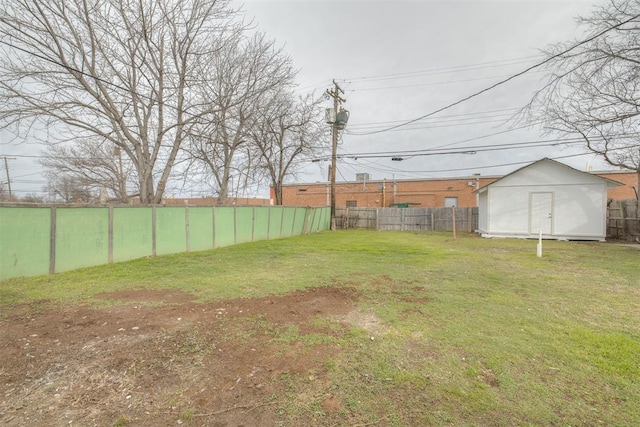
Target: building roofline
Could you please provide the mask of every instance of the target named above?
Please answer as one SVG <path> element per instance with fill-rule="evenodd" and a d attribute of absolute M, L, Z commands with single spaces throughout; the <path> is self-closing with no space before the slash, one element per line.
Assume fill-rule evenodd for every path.
<path fill-rule="evenodd" d="M 622 186 L 624 184 L 620 182 L 599 176 L 594 172 L 587 172 L 577 169 L 558 161 L 545 157 L 533 162 L 532 162 L 513 171 L 501 177 L 495 181 L 484 186 L 474 191 L 476 193 L 483 193 L 488 187 L 493 185 L 497 183 L 510 176 L 515 174 L 536 164 L 544 162 L 551 162 L 558 165 L 569 169 L 579 173 L 585 174 L 596 177 L 608 182 L 612 187 Z M 605 171 L 600 173 L 606 173 Z"/>
<path fill-rule="evenodd" d="M 412 182 L 435 181 L 461 180 L 484 179 L 498 179 L 502 177 L 502 175 L 468 175 L 466 176 L 447 177 L 435 178 L 421 178 L 399 179 L 378 179 L 355 181 L 339 181 L 335 184 L 360 184 L 364 183 L 369 184 L 369 183 L 398 182 Z M 283 187 L 294 186 L 329 185 L 330 181 L 317 181 L 312 183 L 297 183 L 283 184 Z"/>
<path fill-rule="evenodd" d="M 604 170 L 590 171 L 586 172 L 594 175 L 603 174 L 636 174 L 636 171 L 627 169 L 618 169 L 614 170 Z"/>
<path fill-rule="evenodd" d="M 579 172 L 586 173 L 591 175 L 608 174 L 635 174 L 635 171 L 625 170 L 617 170 L 581 171 L 565 164 L 548 158 L 543 158 L 521 167 L 507 174 L 499 175 L 468 175 L 447 177 L 429 178 L 390 179 L 375 179 L 363 181 L 339 181 L 335 184 L 351 184 L 372 183 L 395 182 L 412 182 L 435 181 L 460 180 L 483 179 L 494 179 L 499 180 L 508 176 L 520 170 L 530 166 L 543 160 L 550 160 Z M 317 185 L 319 186 L 330 185 L 330 181 L 317 181 L 310 183 L 301 182 L 295 183 L 283 184 L 283 187 L 302 186 L 312 186 Z M 623 185 L 623 184 L 613 180 L 608 180 L 613 183 Z M 608 179 L 600 177 L 603 179 Z"/>

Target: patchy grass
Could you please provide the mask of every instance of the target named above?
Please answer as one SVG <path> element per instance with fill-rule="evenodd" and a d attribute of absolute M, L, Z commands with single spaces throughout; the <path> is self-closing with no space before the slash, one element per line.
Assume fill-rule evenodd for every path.
<path fill-rule="evenodd" d="M 315 286 L 348 286 L 357 289 L 361 295 L 356 312 L 341 318 L 317 318 L 314 332 L 306 332 L 294 325 L 273 325 L 258 315 L 253 329 L 235 331 L 225 338 L 249 342 L 255 334 L 272 335 L 271 342 L 283 347 L 283 354 L 299 345 L 302 352 L 316 345 L 330 345 L 338 350 L 322 365 L 332 383 L 320 386 L 311 376 L 283 373 L 279 380 L 285 392 L 278 396 L 278 412 L 289 425 L 374 425 L 397 426 L 432 425 L 640 425 L 640 251 L 610 244 L 575 242 L 544 242 L 544 258 L 536 258 L 536 241 L 518 240 L 488 240 L 465 234 L 454 241 L 448 234 L 342 231 L 237 246 L 206 252 L 150 258 L 43 277 L 8 280 L 0 283 L 0 301 L 3 305 L 43 300 L 66 304 L 93 303 L 92 294 L 131 289 L 178 289 L 193 294 L 201 301 L 279 294 Z M 212 351 L 197 331 L 185 333 L 187 345 L 178 352 L 186 355 Z M 194 417 L 190 409 L 179 415 L 185 423 Z M 122 416 L 113 425 L 125 425 L 128 421 Z"/>

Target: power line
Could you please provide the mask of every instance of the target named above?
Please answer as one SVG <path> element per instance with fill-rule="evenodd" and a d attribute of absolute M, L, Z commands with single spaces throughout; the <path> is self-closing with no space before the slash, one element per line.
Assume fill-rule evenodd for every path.
<path fill-rule="evenodd" d="M 378 87 L 370 87 L 351 89 L 356 92 L 395 89 L 413 88 L 420 87 L 436 86 L 440 85 L 461 83 L 468 82 L 486 80 L 505 77 L 509 76 L 508 74 L 506 75 L 490 76 L 470 78 L 466 79 L 450 80 L 437 82 L 423 83 L 417 83 L 409 85 L 382 86 Z"/>
<path fill-rule="evenodd" d="M 531 59 L 540 57 L 540 55 L 531 55 L 533 56 L 528 56 L 509 59 L 498 60 L 479 63 L 422 70 L 410 72 L 386 74 L 382 75 L 372 76 L 356 77 L 341 79 L 342 82 L 349 83 L 360 81 L 374 81 L 418 77 L 426 75 L 449 74 L 453 72 L 459 72 L 470 71 L 488 68 L 494 68 L 506 65 L 514 65 L 529 61 L 521 61 L 525 59 Z"/>
<path fill-rule="evenodd" d="M 509 117 L 503 117 L 501 118 L 497 118 L 492 120 L 476 121 L 475 122 L 469 121 L 458 123 L 454 122 L 448 123 L 446 121 L 442 122 L 444 124 L 430 124 L 432 123 L 419 124 L 417 123 L 410 126 L 412 127 L 405 127 L 397 129 L 390 130 L 389 132 L 399 132 L 420 130 L 462 126 L 480 125 L 494 123 L 506 123 Z M 349 135 L 361 135 L 358 133 L 348 132 Z"/>
<path fill-rule="evenodd" d="M 436 110 L 406 122 L 380 130 L 363 133 L 352 133 L 352 135 L 357 135 L 361 136 L 381 133 L 402 127 L 438 113 L 460 104 L 491 90 L 508 82 L 559 57 L 568 53 L 580 46 L 592 41 L 612 30 L 618 28 L 631 21 L 640 17 L 640 13 L 628 19 L 599 32 L 594 35 L 575 44 L 571 47 L 549 57 L 515 74 L 492 85 Z"/>
<path fill-rule="evenodd" d="M 459 168 L 439 169 L 432 169 L 425 171 L 408 171 L 408 173 L 443 173 L 464 171 L 479 170 L 489 169 L 510 166 L 516 166 L 529 164 L 538 159 L 516 162 L 496 164 L 492 165 L 478 166 Z M 583 153 L 564 155 L 560 156 L 550 157 L 550 159 L 555 160 L 586 156 L 595 154 L 592 152 L 587 152 Z M 614 150 L 619 150 L 626 149 L 629 147 L 623 147 L 621 148 L 613 149 Z"/>
<path fill-rule="evenodd" d="M 425 127 L 442 125 L 453 126 L 458 125 L 462 126 L 470 123 L 488 123 L 496 121 L 506 121 L 511 118 L 513 114 L 502 113 L 504 114 L 470 116 L 463 118 L 454 118 L 442 120 L 433 119 L 426 119 L 422 122 L 413 124 L 411 129 L 421 129 Z M 368 125 L 356 125 L 357 130 L 362 130 L 381 127 L 380 124 L 370 124 Z M 487 119 L 485 122 L 477 120 L 482 120 Z M 394 121 L 398 123 L 403 121 Z M 489 119 L 497 119 L 495 120 L 487 120 Z M 431 121 L 425 121 L 427 120 L 433 120 Z M 476 120 L 476 122 L 471 121 Z"/>
<path fill-rule="evenodd" d="M 503 115 L 507 115 L 506 111 L 507 112 L 512 112 L 519 111 L 519 108 L 509 108 L 505 109 L 501 109 L 482 111 L 475 112 L 454 114 L 442 116 L 439 116 L 435 118 L 429 118 L 426 120 L 435 120 L 453 118 L 459 117 L 478 116 L 478 115 L 483 116 L 487 114 L 500 113 L 506 113 Z M 406 121 L 408 119 L 403 119 L 401 120 L 386 121 L 374 122 L 370 122 L 351 124 L 348 126 L 351 128 L 356 127 L 360 127 L 372 125 L 381 125 L 385 124 L 398 123 Z"/>
<path fill-rule="evenodd" d="M 571 137 L 569 138 L 563 138 L 539 140 L 514 142 L 509 143 L 482 145 L 472 145 L 464 147 L 457 147 L 458 151 L 474 150 L 481 151 L 495 151 L 492 149 L 507 148 L 527 148 L 530 146 L 548 145 L 550 146 L 557 145 L 583 143 L 582 137 Z M 438 153 L 442 152 L 444 147 L 451 145 L 451 144 L 441 146 L 427 149 L 413 150 L 380 151 L 372 152 L 366 152 L 350 153 L 349 156 L 362 157 L 372 156 L 379 157 L 388 157 L 394 155 L 416 155 L 424 153 Z M 640 134 L 636 132 L 631 134 L 617 135 L 617 139 L 637 138 Z M 594 141 L 605 140 L 604 136 L 597 138 L 593 138 Z M 624 148 L 634 148 L 636 145 L 632 145 Z"/>
<path fill-rule="evenodd" d="M 527 141 L 512 143 L 497 144 L 480 146 L 471 146 L 459 147 L 454 150 L 447 150 L 435 148 L 431 149 L 394 151 L 342 154 L 337 155 L 337 158 L 352 158 L 356 159 L 361 158 L 391 158 L 404 156 L 408 158 L 413 157 L 456 154 L 476 154 L 477 152 L 496 151 L 531 148 L 562 145 L 581 144 L 582 140 L 577 137 L 572 139 L 556 139 L 532 141 Z M 328 157 L 324 156 L 313 160 L 319 161 L 328 160 Z M 635 146 L 625 147 L 630 148 Z M 398 160 L 405 160 L 401 158 Z"/>

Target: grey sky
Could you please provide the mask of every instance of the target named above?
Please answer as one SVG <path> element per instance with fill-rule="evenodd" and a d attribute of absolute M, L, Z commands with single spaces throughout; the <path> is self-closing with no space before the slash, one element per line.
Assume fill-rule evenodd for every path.
<path fill-rule="evenodd" d="M 415 157 L 403 156 L 404 161 L 394 162 L 387 158 L 351 159 L 358 153 L 488 145 L 545 139 L 536 128 L 508 131 L 507 118 L 526 103 L 543 74 L 531 73 L 488 93 L 406 128 L 367 136 L 354 135 L 373 131 L 424 115 L 490 85 L 535 63 L 540 59 L 539 50 L 552 43 L 583 38 L 577 30 L 574 16 L 589 13 L 593 6 L 591 1 L 295 1 L 258 0 L 242 2 L 233 0 L 259 28 L 285 47 L 299 71 L 300 91 L 325 92 L 334 77 L 345 90 L 351 117 L 339 148 L 339 154 L 346 157 L 338 162 L 338 180 L 353 180 L 356 172 L 369 172 L 374 179 L 462 176 L 478 172 L 487 175 L 508 173 L 520 166 L 491 167 L 508 163 L 535 161 L 543 156 L 556 157 L 585 152 L 580 148 L 563 146 L 467 154 Z M 9 162 L 14 189 L 20 197 L 31 192 L 39 193 L 45 183 L 35 159 L 19 157 Z M 7 134 L 0 133 L 2 155 L 39 155 L 40 146 L 33 144 L 6 144 Z M 306 164 L 296 180 L 313 182 L 327 179 L 326 173 L 329 161 Z M 603 163 L 589 155 L 559 160 L 583 170 L 590 164 L 593 169 L 606 169 Z M 502 134 L 467 142 L 459 142 L 498 132 Z M 175 185 L 168 195 L 179 195 Z M 263 188 L 259 196 L 266 196 L 269 189 Z M 2 164 L 0 171 L 4 178 L 5 169 Z"/>
<path fill-rule="evenodd" d="M 299 79 L 301 89 L 322 92 L 329 87 L 334 77 L 345 90 L 351 117 L 339 149 L 339 155 L 369 152 L 497 144 L 544 139 L 537 129 L 508 132 L 501 135 L 455 145 L 459 141 L 508 130 L 507 117 L 526 103 L 543 74 L 532 73 L 426 120 L 399 130 L 366 136 L 353 135 L 384 128 L 386 124 L 375 124 L 416 118 L 466 96 L 526 68 L 539 60 L 540 49 L 556 42 L 582 38 L 574 19 L 576 15 L 590 13 L 593 2 L 545 1 L 275 1 L 262 0 L 243 3 L 248 16 L 254 17 L 257 26 L 283 44 L 300 70 Z M 533 161 L 545 156 L 566 156 L 583 150 L 564 146 L 479 153 L 472 155 L 448 155 L 407 158 L 400 162 L 383 159 L 344 159 L 338 162 L 339 179 L 353 180 L 356 172 L 370 172 L 373 179 L 428 177 L 463 175 L 479 172 L 485 175 L 509 172 L 519 166 L 487 167 L 507 163 Z M 326 180 L 327 161 L 307 166 L 298 181 Z M 589 164 L 596 169 L 606 168 L 591 155 L 560 160 L 583 170 Z"/>

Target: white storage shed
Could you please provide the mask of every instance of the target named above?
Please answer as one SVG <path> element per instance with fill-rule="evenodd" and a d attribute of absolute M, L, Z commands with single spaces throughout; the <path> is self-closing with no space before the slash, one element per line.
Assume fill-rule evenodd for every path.
<path fill-rule="evenodd" d="M 604 241 L 606 236 L 607 189 L 621 185 L 620 183 L 583 172 L 548 158 L 544 158 L 517 170 L 488 185 L 477 190 L 479 213 L 478 232 L 484 237 L 500 237 L 537 238 L 541 230 L 544 239 L 573 240 L 591 240 Z"/>

